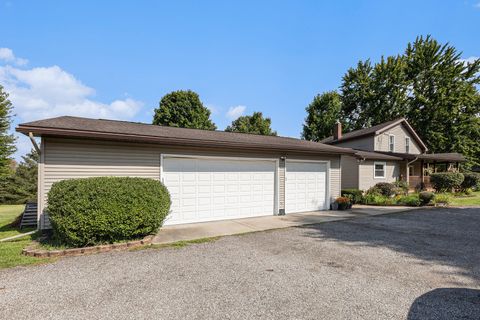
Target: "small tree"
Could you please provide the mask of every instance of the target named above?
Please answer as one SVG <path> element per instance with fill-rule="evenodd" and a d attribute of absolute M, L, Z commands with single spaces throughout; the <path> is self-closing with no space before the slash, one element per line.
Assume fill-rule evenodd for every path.
<path fill-rule="evenodd" d="M 153 124 L 175 127 L 190 128 L 210 130 L 214 130 L 217 128 L 210 118 L 210 110 L 204 106 L 200 99 L 198 94 L 190 90 L 185 91 L 179 90 L 165 95 L 161 100 L 158 107 L 155 111 L 153 120 Z"/>
<path fill-rule="evenodd" d="M 0 179 L 7 177 L 12 173 L 10 163 L 11 165 L 11 158 L 12 154 L 16 151 L 15 142 L 15 137 L 11 134 L 8 133 L 9 128 L 12 121 L 11 116 L 12 104 L 8 98 L 8 94 L 4 91 L 2 86 L 0 84 Z"/>
<path fill-rule="evenodd" d="M 36 201 L 37 191 L 37 175 L 39 155 L 34 149 L 31 152 L 24 156 L 22 161 L 18 166 L 13 174 L 2 181 L 0 193 L 0 202 L 5 203 L 22 204 L 28 201 Z"/>
<path fill-rule="evenodd" d="M 261 112 L 255 112 L 250 116 L 242 116 L 233 121 L 231 125 L 226 127 L 225 131 L 230 132 L 234 132 L 249 133 L 263 135 L 272 135 L 276 137 L 277 133 L 271 129 L 271 118 L 264 118 Z"/>
<path fill-rule="evenodd" d="M 303 127 L 302 138 L 308 140 L 315 141 L 319 141 L 331 135 L 332 135 L 334 126 L 340 118 L 341 109 L 342 107 L 340 95 L 336 91 L 331 91 L 315 96 L 313 100 L 306 109 L 307 115 Z"/>

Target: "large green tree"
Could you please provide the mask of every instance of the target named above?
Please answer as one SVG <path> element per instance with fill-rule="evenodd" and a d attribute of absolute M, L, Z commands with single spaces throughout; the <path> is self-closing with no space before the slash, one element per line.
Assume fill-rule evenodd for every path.
<path fill-rule="evenodd" d="M 449 44 L 441 44 L 431 37 L 417 37 L 413 43 L 409 43 L 402 55 L 383 58 L 377 63 L 373 64 L 368 60 L 359 62 L 356 67 L 348 70 L 343 78 L 340 90 L 342 109 L 339 119 L 351 130 L 365 128 L 404 116 L 411 124 L 432 152 L 459 152 L 467 156 L 469 165 L 480 165 L 480 95 L 478 89 L 480 81 L 480 59 L 467 63 L 461 59 L 461 52 Z"/>
<path fill-rule="evenodd" d="M 277 133 L 271 129 L 271 118 L 264 118 L 262 112 L 255 112 L 250 116 L 242 116 L 233 121 L 224 131 L 231 132 L 236 132 L 256 134 L 263 135 L 271 135 L 276 137 Z"/>
<path fill-rule="evenodd" d="M 31 152 L 21 158 L 23 159 L 12 174 L 8 177 L 3 179 L 0 186 L 0 203 L 6 203 L 23 204 L 30 200 L 36 201 L 37 195 L 37 175 L 39 155 L 34 149 Z"/>
<path fill-rule="evenodd" d="M 217 128 L 210 118 L 210 110 L 204 106 L 199 97 L 198 94 L 190 90 L 179 90 L 166 94 L 161 100 L 158 107 L 155 112 L 152 124 L 176 127 L 212 130 Z"/>
<path fill-rule="evenodd" d="M 11 118 L 12 104 L 8 98 L 8 94 L 4 91 L 2 86 L 0 84 L 0 179 L 8 176 L 11 172 L 11 166 L 10 168 L 11 158 L 12 154 L 16 151 L 15 142 L 15 137 L 11 134 L 8 133 L 12 120 Z"/>
<path fill-rule="evenodd" d="M 306 109 L 307 113 L 307 116 L 303 125 L 302 138 L 307 140 L 318 141 L 333 134 L 334 125 L 341 119 L 342 106 L 341 97 L 337 92 L 331 91 L 315 96 L 313 100 Z"/>

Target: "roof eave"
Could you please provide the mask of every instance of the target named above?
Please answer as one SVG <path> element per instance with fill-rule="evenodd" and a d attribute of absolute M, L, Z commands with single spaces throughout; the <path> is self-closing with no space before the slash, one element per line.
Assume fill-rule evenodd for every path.
<path fill-rule="evenodd" d="M 137 142 L 161 144 L 172 145 L 182 145 L 196 147 L 227 148 L 249 150 L 266 150 L 282 152 L 293 152 L 313 154 L 333 154 L 337 155 L 348 154 L 355 154 L 354 150 L 346 148 L 337 147 L 333 150 L 322 150 L 299 147 L 285 147 L 277 144 L 273 145 L 258 144 L 252 143 L 243 143 L 212 140 L 191 139 L 170 137 L 164 137 L 118 133 L 91 131 L 85 130 L 63 129 L 18 125 L 16 131 L 27 135 L 31 133 L 35 136 L 47 136 L 69 138 L 83 138 L 105 140 L 110 140 L 130 142 Z"/>

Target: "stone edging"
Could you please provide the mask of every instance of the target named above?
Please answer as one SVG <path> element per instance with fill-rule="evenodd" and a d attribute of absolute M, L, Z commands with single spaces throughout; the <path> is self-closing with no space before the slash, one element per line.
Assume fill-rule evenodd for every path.
<path fill-rule="evenodd" d="M 22 254 L 27 256 L 43 258 L 50 257 L 73 256 L 85 255 L 90 254 L 113 251 L 122 250 L 138 247 L 148 244 L 151 244 L 154 236 L 150 235 L 145 237 L 144 239 L 126 242 L 94 246 L 79 248 L 75 248 L 60 250 L 48 250 L 36 248 L 35 245 L 27 247 L 22 250 Z"/>

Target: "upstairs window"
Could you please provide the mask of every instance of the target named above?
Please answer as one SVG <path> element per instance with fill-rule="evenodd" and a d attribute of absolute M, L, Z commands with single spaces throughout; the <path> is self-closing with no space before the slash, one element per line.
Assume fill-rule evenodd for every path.
<path fill-rule="evenodd" d="M 393 135 L 389 135 L 389 151 L 391 152 L 395 152 L 395 136 Z"/>
<path fill-rule="evenodd" d="M 405 137 L 405 151 L 406 153 L 410 153 L 410 139 L 409 137 Z"/>
<path fill-rule="evenodd" d="M 385 178 L 385 171 L 386 163 L 384 162 L 374 162 L 374 178 Z"/>

